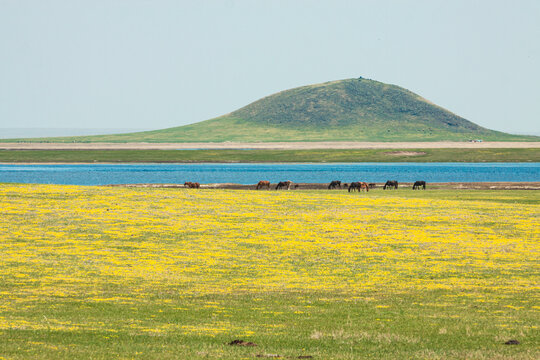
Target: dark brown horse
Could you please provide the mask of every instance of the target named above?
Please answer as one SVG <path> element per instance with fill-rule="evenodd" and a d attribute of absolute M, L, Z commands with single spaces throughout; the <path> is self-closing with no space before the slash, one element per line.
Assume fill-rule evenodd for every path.
<path fill-rule="evenodd" d="M 351 182 L 348 188 L 348 192 L 355 191 L 359 191 L 360 187 L 360 183 L 358 182 Z"/>
<path fill-rule="evenodd" d="M 365 182 L 353 182 L 349 185 L 348 192 L 355 191 L 359 191 L 359 192 L 364 190 L 367 192 L 369 191 L 369 187 L 367 183 Z"/>
<path fill-rule="evenodd" d="M 386 190 L 388 186 L 389 190 L 390 189 L 393 187 L 396 189 L 398 189 L 398 181 L 396 180 L 388 180 L 383 187 L 383 190 Z"/>
<path fill-rule="evenodd" d="M 333 189 L 337 188 L 341 189 L 341 181 L 333 180 L 335 181 L 330 181 L 332 182 L 328 185 L 328 189 Z"/>
<path fill-rule="evenodd" d="M 200 188 L 200 183 L 196 182 L 185 182 L 184 185 L 185 187 L 192 188 Z"/>
<path fill-rule="evenodd" d="M 420 187 L 422 187 L 424 191 L 426 187 L 426 182 L 424 181 L 416 181 L 413 185 L 413 190 L 420 189 Z"/>
<path fill-rule="evenodd" d="M 264 188 L 270 189 L 270 181 L 259 181 L 256 187 L 256 191 L 257 190 Z"/>
<path fill-rule="evenodd" d="M 288 180 L 287 181 L 279 182 L 276 187 L 276 190 L 278 190 L 282 188 L 287 188 L 287 190 L 291 190 L 290 189 L 293 184 L 293 182 Z"/>

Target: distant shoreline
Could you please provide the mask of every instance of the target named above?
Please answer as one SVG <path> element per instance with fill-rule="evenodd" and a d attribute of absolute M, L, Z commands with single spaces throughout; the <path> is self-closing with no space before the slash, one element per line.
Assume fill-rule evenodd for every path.
<path fill-rule="evenodd" d="M 25 143 L 21 142 L 17 143 L 0 142 L 0 149 L 7 150 L 188 150 L 192 149 L 209 150 L 259 149 L 264 150 L 304 150 L 327 149 L 477 149 L 508 148 L 540 148 L 540 142 L 495 142 L 491 141 L 481 142 L 457 142 L 449 141 L 427 142 L 270 142 L 266 143 L 260 142 L 233 142 L 211 143 Z"/>
<path fill-rule="evenodd" d="M 435 182 L 426 184 L 426 190 L 418 190 L 418 191 L 441 190 L 527 190 L 529 191 L 540 190 L 540 182 L 520 182 L 507 181 L 503 182 Z M 255 184 L 219 183 L 200 184 L 200 189 L 189 189 L 190 191 L 206 190 L 210 189 L 233 190 L 274 191 L 320 190 L 326 190 L 334 192 L 347 192 L 347 186 L 340 189 L 328 190 L 328 183 L 295 183 L 299 187 L 288 190 L 275 190 L 277 183 L 272 183 L 269 189 L 263 189 L 257 190 Z M 88 187 L 114 187 L 137 188 L 155 188 L 188 189 L 187 187 L 182 184 L 172 183 L 146 183 L 124 184 L 86 185 L 54 184 L 26 183 L 2 183 L 6 184 L 33 185 L 77 186 Z M 390 193 L 399 192 L 413 188 L 413 183 L 404 182 L 399 184 L 399 189 L 382 190 L 384 183 L 375 183 L 375 187 L 370 189 L 370 191 L 384 191 Z"/>
<path fill-rule="evenodd" d="M 540 190 L 540 182 L 446 182 L 442 183 L 427 183 L 427 189 L 482 190 Z M 201 189 L 219 189 L 240 190 L 270 191 L 275 191 L 276 184 L 271 184 L 270 190 L 263 189 L 256 190 L 256 184 L 249 185 L 230 183 L 212 183 L 210 184 L 201 184 Z M 182 184 L 112 184 L 110 185 L 101 185 L 99 186 L 116 187 L 153 188 L 187 188 Z M 298 183 L 298 188 L 287 191 L 303 190 L 328 190 L 328 185 L 328 183 Z M 397 191 L 412 188 L 413 183 L 400 183 Z M 375 188 L 370 189 L 378 191 L 382 189 L 384 183 L 376 183 Z M 347 191 L 347 188 L 341 189 L 329 190 L 330 191 Z M 193 191 L 197 191 L 197 189 L 189 189 Z M 281 191 L 286 191 L 288 190 L 278 190 Z M 386 190 L 390 192 L 393 190 Z"/>

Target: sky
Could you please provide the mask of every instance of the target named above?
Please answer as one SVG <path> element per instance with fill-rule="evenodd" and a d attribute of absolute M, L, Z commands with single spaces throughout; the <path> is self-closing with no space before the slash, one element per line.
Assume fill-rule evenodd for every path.
<path fill-rule="evenodd" d="M 371 1 L 302 0 L 262 1 L 253 0 L 193 1 L 94 0 L 90 1 L 58 0 L 0 0 L 0 128 L 121 128 L 158 129 L 189 124 L 226 114 L 270 94 L 299 86 L 360 76 L 404 87 L 465 118 L 487 128 L 514 133 L 540 134 L 540 1 L 477 0 Z"/>

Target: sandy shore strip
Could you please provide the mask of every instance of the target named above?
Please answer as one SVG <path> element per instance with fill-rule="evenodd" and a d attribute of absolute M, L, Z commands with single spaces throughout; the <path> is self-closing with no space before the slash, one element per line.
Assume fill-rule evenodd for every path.
<path fill-rule="evenodd" d="M 0 143 L 0 149 L 9 150 L 173 150 L 216 149 L 244 149 L 289 150 L 334 149 L 430 149 L 443 148 L 462 149 L 515 148 L 540 148 L 540 142 L 463 142 L 441 141 L 439 142 L 282 142 L 268 143 L 234 142 L 212 143 L 4 143 Z"/>
<path fill-rule="evenodd" d="M 427 189 L 444 189 L 467 190 L 540 190 L 540 182 L 447 182 L 445 183 L 427 183 Z M 245 190 L 256 190 L 256 184 L 248 185 L 229 183 L 215 183 L 211 184 L 201 184 L 200 189 L 222 189 Z M 182 184 L 116 184 L 112 185 L 106 185 L 113 187 L 159 188 L 187 188 Z M 321 190 L 328 189 L 328 183 L 297 183 L 298 187 L 292 189 L 289 191 L 298 190 Z M 398 189 L 412 189 L 413 183 L 400 183 Z M 371 190 L 382 190 L 384 183 L 375 183 Z M 276 184 L 271 184 L 271 191 L 275 191 Z M 341 191 L 347 191 L 345 186 Z M 189 190 L 197 191 L 197 189 L 191 189 Z M 265 189 L 260 191 L 269 191 Z M 279 190 L 283 192 L 288 190 Z M 331 190 L 334 191 L 339 191 L 341 190 Z"/>

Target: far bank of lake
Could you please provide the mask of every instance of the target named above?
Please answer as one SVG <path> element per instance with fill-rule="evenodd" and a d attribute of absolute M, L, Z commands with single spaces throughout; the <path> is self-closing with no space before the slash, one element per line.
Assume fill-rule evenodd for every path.
<path fill-rule="evenodd" d="M 149 149 L 143 150 L 118 148 L 114 147 L 109 149 L 79 148 L 73 149 L 54 148 L 54 143 L 47 149 L 38 147 L 31 149 L 21 149 L 18 143 L 15 148 L 0 148 L 0 163 L 206 163 L 342 163 L 390 162 L 467 162 L 471 163 L 480 162 L 540 162 L 540 147 L 520 148 L 430 148 L 414 147 L 403 148 L 325 149 L 260 149 L 247 146 L 233 149 L 208 149 L 195 146 L 181 149 Z"/>

